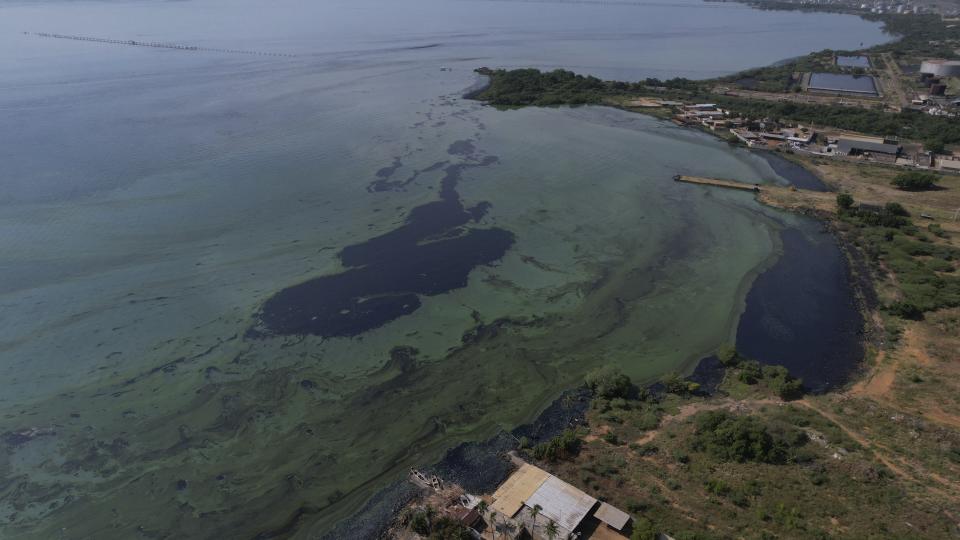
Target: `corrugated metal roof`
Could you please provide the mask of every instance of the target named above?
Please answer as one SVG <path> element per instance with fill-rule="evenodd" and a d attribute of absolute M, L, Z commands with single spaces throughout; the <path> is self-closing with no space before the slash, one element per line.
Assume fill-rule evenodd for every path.
<path fill-rule="evenodd" d="M 848 154 L 854 149 L 862 151 L 875 152 L 890 154 L 897 154 L 900 147 L 896 145 L 872 142 L 846 139 L 839 139 L 837 149 L 839 153 Z"/>
<path fill-rule="evenodd" d="M 505 481 L 494 493 L 491 508 L 500 514 L 512 518 L 520 509 L 524 503 L 541 485 L 550 475 L 545 471 L 529 464 L 524 464 Z"/>
<path fill-rule="evenodd" d="M 600 520 L 617 530 L 622 530 L 629 520 L 629 515 L 622 511 L 604 502 L 603 502 L 595 513 L 594 515 Z"/>
<path fill-rule="evenodd" d="M 541 515 L 556 522 L 558 526 L 568 531 L 573 531 L 586 516 L 597 502 L 597 500 L 571 485 L 553 476 L 549 476 L 532 495 L 526 500 L 525 504 L 530 507 L 537 505 L 542 506 Z"/>

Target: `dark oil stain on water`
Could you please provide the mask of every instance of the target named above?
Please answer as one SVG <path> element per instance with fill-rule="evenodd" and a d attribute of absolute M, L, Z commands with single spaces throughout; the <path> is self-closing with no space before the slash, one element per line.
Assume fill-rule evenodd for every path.
<path fill-rule="evenodd" d="M 487 202 L 465 209 L 455 188 L 464 171 L 471 168 L 488 166 L 498 162 L 495 156 L 478 156 L 471 141 L 457 141 L 450 146 L 449 154 L 463 157 L 465 162 L 447 165 L 441 182 L 440 199 L 412 209 L 403 225 L 385 234 L 345 248 L 338 255 L 347 270 L 337 274 L 321 276 L 283 290 L 267 300 L 258 316 L 260 324 L 250 335 L 316 335 L 324 337 L 346 337 L 359 335 L 417 310 L 421 306 L 420 295 L 432 296 L 465 287 L 469 273 L 477 266 L 490 264 L 500 259 L 514 243 L 514 233 L 500 228 L 469 228 L 467 223 L 479 221 L 490 207 Z"/>
<path fill-rule="evenodd" d="M 736 344 L 741 354 L 764 363 L 783 365 L 795 376 L 803 379 L 806 387 L 813 392 L 823 392 L 846 383 L 854 372 L 863 356 L 862 335 L 863 322 L 850 281 L 847 260 L 833 237 L 826 232 L 815 238 L 797 228 L 786 228 L 780 232 L 784 253 L 777 262 L 756 279 L 746 298 L 746 307 L 738 326 Z"/>
<path fill-rule="evenodd" d="M 759 155 L 764 158 L 775 172 L 780 176 L 788 180 L 791 185 L 801 189 L 805 189 L 813 191 L 826 192 L 831 190 L 817 175 L 802 166 L 787 159 L 774 152 L 768 151 L 758 151 Z"/>

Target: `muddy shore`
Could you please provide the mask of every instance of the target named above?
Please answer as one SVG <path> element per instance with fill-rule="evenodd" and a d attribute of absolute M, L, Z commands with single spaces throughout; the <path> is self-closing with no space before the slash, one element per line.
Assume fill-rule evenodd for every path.
<path fill-rule="evenodd" d="M 545 409 L 531 423 L 522 425 L 509 432 L 503 431 L 484 441 L 463 443 L 449 450 L 439 462 L 422 468 L 422 472 L 436 475 L 445 481 L 458 484 L 471 493 L 477 494 L 490 493 L 505 480 L 514 469 L 506 453 L 517 448 L 519 439 L 524 437 L 534 445 L 549 440 L 569 428 L 581 425 L 585 422 L 585 413 L 590 404 L 590 392 L 584 387 L 565 391 Z M 330 540 L 378 538 L 388 529 L 398 512 L 421 493 L 421 489 L 404 478 L 391 484 L 376 494 L 356 513 L 346 520 L 342 521 L 322 538 Z"/>

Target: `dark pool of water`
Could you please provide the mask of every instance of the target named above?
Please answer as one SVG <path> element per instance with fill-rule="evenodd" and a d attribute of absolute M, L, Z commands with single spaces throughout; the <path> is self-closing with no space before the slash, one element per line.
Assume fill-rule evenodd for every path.
<path fill-rule="evenodd" d="M 844 74 L 826 73 L 812 73 L 808 85 L 810 89 L 817 90 L 841 92 L 852 92 L 873 95 L 877 94 L 876 85 L 873 76 L 864 76 Z"/>
<path fill-rule="evenodd" d="M 847 260 L 832 236 L 825 232 L 819 235 L 788 227 L 781 232 L 784 254 L 775 264 L 756 279 L 746 298 L 746 307 L 738 326 L 736 344 L 741 353 L 764 363 L 784 365 L 795 376 L 802 378 L 808 389 L 815 392 L 823 392 L 847 382 L 856 369 L 863 355 L 861 334 L 863 323 L 849 279 Z"/>
<path fill-rule="evenodd" d="M 764 158 L 778 175 L 788 180 L 790 184 L 797 187 L 797 188 L 824 192 L 831 190 L 818 176 L 805 168 L 789 160 L 774 152 L 768 151 L 758 151 L 759 155 Z"/>
<path fill-rule="evenodd" d="M 267 300 L 258 316 L 260 324 L 253 334 L 280 335 L 317 335 L 325 337 L 355 336 L 415 311 L 421 306 L 420 295 L 436 295 L 466 286 L 469 273 L 476 267 L 498 261 L 514 243 L 514 234 L 501 228 L 478 228 L 465 226 L 482 218 L 490 206 L 486 202 L 466 209 L 455 189 L 465 170 L 495 164 L 496 156 L 477 156 L 471 141 L 459 141 L 450 146 L 450 154 L 464 158 L 464 162 L 445 165 L 439 199 L 412 209 L 403 225 L 385 234 L 345 248 L 338 255 L 347 270 L 337 274 L 322 276 L 283 290 Z M 382 177 L 389 177 L 392 172 L 383 171 Z"/>

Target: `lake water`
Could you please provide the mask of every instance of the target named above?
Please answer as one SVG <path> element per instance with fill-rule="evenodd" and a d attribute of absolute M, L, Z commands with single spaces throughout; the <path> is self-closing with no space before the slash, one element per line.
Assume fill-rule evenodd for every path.
<path fill-rule="evenodd" d="M 725 3 L 641 2 L 632 5 L 423 0 L 102 2 L 6 1 L 0 8 L 0 336 L 1 536 L 22 538 L 240 537 L 309 537 L 327 530 L 411 466 L 433 462 L 446 448 L 525 422 L 595 365 L 618 363 L 639 382 L 683 369 L 734 337 L 750 283 L 784 251 L 781 230 L 811 235 L 809 222 L 759 207 L 748 194 L 713 191 L 670 181 L 677 172 L 784 183 L 765 160 L 707 137 L 644 117 L 602 108 L 496 111 L 458 97 L 477 80 L 475 67 L 563 67 L 608 78 L 711 77 L 824 48 L 850 49 L 889 40 L 876 25 L 850 16 L 760 11 Z M 268 301 L 285 290 L 316 293 L 340 307 L 315 316 L 358 314 L 350 326 L 318 324 L 300 292 L 283 297 L 294 315 L 270 319 Z M 156 42 L 287 56 L 177 50 L 39 37 L 34 32 Z M 446 211 L 450 219 L 427 234 L 405 235 L 426 207 Z M 442 283 L 420 279 L 419 257 L 448 265 Z M 457 260 L 434 259 L 436 246 L 457 246 Z"/>

